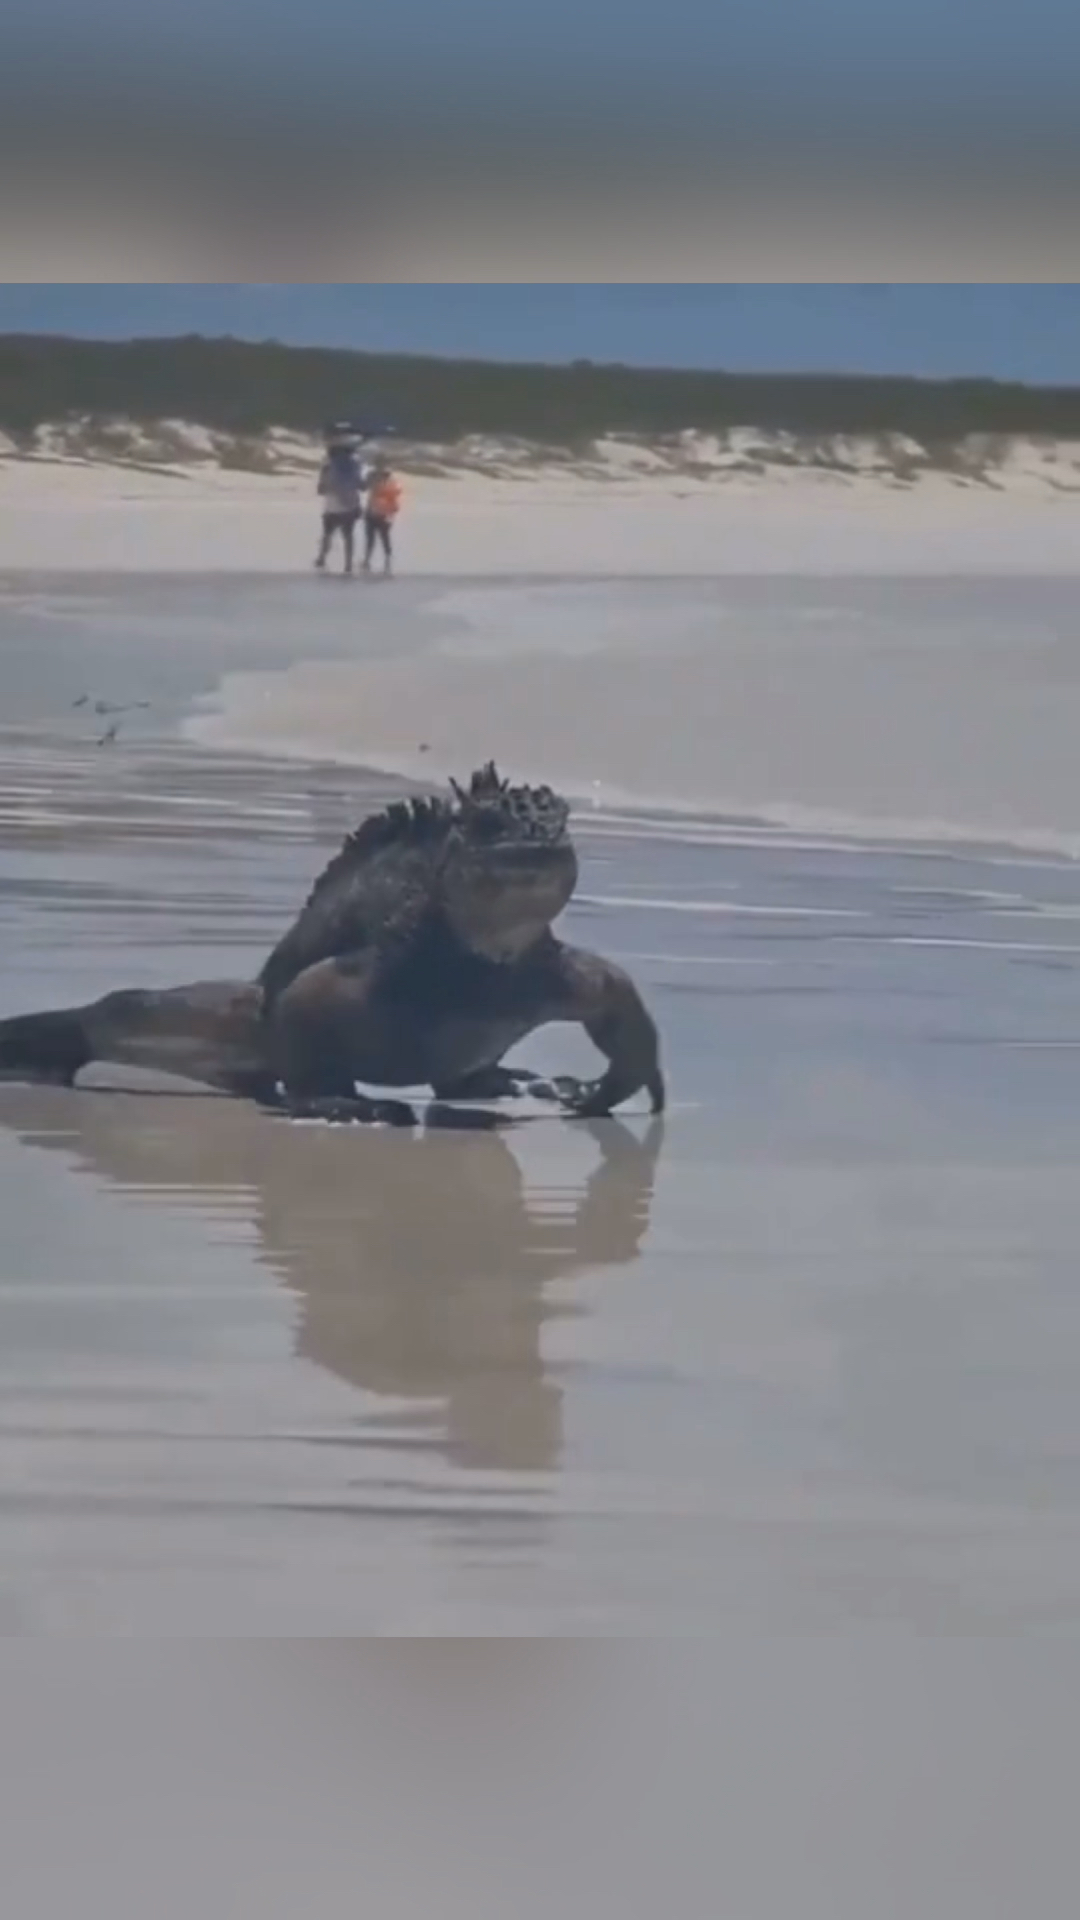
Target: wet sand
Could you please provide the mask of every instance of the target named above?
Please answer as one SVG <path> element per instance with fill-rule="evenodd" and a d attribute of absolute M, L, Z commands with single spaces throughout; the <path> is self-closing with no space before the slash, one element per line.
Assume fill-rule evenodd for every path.
<path fill-rule="evenodd" d="M 658 1912 L 820 1920 L 904 1920 L 943 1909 L 963 1920 L 1010 1920 L 1028 1909 L 1056 1911 L 1074 1859 L 1072 1793 L 1077 1758 L 1072 1649 L 992 1638 L 868 1646 L 855 1634 L 795 1642 L 767 1633 L 701 1642 L 462 1642 L 194 1647 L 175 1642 L 106 1656 L 10 1650 L 0 1751 L 7 1760 L 5 1882 L 15 1912 L 47 1920 L 76 1909 L 95 1920 L 149 1909 L 157 1920 L 185 1920 L 194 1910 L 246 1920 L 288 1920 L 301 1908 L 337 1906 L 359 1883 L 384 1919 L 541 1920 L 556 1907 L 613 1920 L 650 1920 Z"/>
<path fill-rule="evenodd" d="M 1065 858 L 818 841 L 738 822 L 683 823 L 608 813 L 581 818 L 582 886 L 565 931 L 627 963 L 641 980 L 664 1032 L 674 1106 L 660 1125 L 635 1112 L 592 1127 L 544 1115 L 500 1137 L 295 1127 L 195 1093 L 0 1088 L 0 1632 L 13 1636 L 712 1635 L 736 1628 L 934 1634 L 1074 1627 L 1080 1600 L 1080 1304 L 1075 1287 L 1080 870 Z M 0 741 L 1 1011 L 87 998 L 107 987 L 251 971 L 342 831 L 393 783 L 345 768 L 203 752 L 147 727 L 113 753 L 27 711 Z M 522 1050 L 539 1067 L 585 1066 L 585 1043 L 552 1029 Z"/>

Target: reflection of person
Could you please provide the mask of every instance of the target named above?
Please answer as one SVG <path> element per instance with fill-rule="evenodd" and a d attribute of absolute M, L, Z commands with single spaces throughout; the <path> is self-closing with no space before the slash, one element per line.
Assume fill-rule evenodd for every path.
<path fill-rule="evenodd" d="M 344 573 L 353 571 L 355 531 L 362 512 L 363 478 L 352 440 L 331 433 L 327 438 L 327 451 L 318 476 L 318 494 L 323 499 L 322 538 L 315 562 L 316 569 L 324 569 L 335 533 L 340 533 L 344 549 Z"/>
<path fill-rule="evenodd" d="M 401 484 L 385 462 L 380 460 L 375 465 L 372 471 L 365 518 L 365 539 L 364 570 L 369 571 L 376 543 L 380 544 L 384 554 L 383 571 L 389 573 L 392 565 L 392 527 L 401 507 L 402 493 Z"/>
<path fill-rule="evenodd" d="M 242 1198 L 251 1211 L 256 1253 L 298 1301 L 296 1353 L 365 1393 L 412 1404 L 402 1423 L 413 1433 L 418 1415 L 447 1458 L 469 1468 L 502 1472 L 552 1472 L 562 1450 L 562 1393 L 543 1361 L 544 1330 L 554 1318 L 581 1311 L 555 1287 L 587 1269 L 632 1265 L 647 1231 L 664 1122 L 654 1119 L 643 1138 L 618 1120 L 579 1124 L 573 1131 L 594 1164 L 554 1183 L 539 1141 L 520 1133 L 428 1132 L 406 1140 L 392 1131 L 283 1125 L 239 1102 L 8 1086 L 0 1090 L 0 1123 L 41 1148 L 54 1148 L 152 1206 L 203 1208 L 212 1221 L 225 1195 L 232 1217 Z M 545 1184 L 531 1196 L 520 1159 L 535 1144 Z"/>

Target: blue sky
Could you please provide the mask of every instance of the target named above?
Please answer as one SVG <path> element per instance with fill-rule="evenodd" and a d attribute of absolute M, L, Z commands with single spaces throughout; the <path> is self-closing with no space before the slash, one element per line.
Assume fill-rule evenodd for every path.
<path fill-rule="evenodd" d="M 937 376 L 966 375 L 1080 384 L 1080 285 L 436 285 L 70 285 L 0 286 L 0 331 L 42 331 L 108 338 L 198 332 L 291 342 L 470 357 L 564 361 L 579 357 L 639 364 L 740 369 L 875 371 Z"/>

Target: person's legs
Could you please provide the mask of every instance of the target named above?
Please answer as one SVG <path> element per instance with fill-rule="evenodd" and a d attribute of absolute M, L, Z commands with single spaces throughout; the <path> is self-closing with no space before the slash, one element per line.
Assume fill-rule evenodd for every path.
<path fill-rule="evenodd" d="M 324 569 L 332 538 L 334 527 L 334 516 L 330 513 L 324 513 L 322 517 L 322 532 L 320 545 L 314 564 L 317 569 Z"/>
<path fill-rule="evenodd" d="M 369 571 L 376 543 L 382 547 L 384 558 L 384 572 L 390 572 L 392 558 L 391 523 L 386 517 L 369 513 L 365 521 L 365 545 L 364 570 Z"/>
<path fill-rule="evenodd" d="M 344 571 L 352 574 L 354 563 L 354 550 L 356 525 L 359 518 L 359 513 L 353 513 L 342 519 L 342 536 L 345 550 Z"/>

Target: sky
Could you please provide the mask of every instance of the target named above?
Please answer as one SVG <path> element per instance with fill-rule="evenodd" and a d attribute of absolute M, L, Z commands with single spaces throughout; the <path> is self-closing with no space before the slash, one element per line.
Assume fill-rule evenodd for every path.
<path fill-rule="evenodd" d="M 194 332 L 308 344 L 460 357 L 563 362 L 578 358 L 643 365 L 741 370 L 882 372 L 938 377 L 974 375 L 1035 382 L 1080 384 L 1080 285 L 767 285 L 161 285 L 0 285 L 0 332 L 43 332 L 109 339 Z"/>
<path fill-rule="evenodd" d="M 766 87 L 791 101 L 801 94 L 814 104 L 903 101 L 910 111 L 935 100 L 960 112 L 974 103 L 1007 113 L 1037 100 L 1039 113 L 1072 107 L 1080 40 L 1076 0 L 1025 0 L 1023 7 L 976 0 L 906 0 L 903 7 L 876 0 L 669 0 L 663 8 L 627 7 L 618 0 L 549 0 L 531 7 L 490 0 L 401 0 L 393 7 L 358 7 L 354 0 L 323 0 L 315 11 L 284 0 L 162 0 L 94 0 L 5 0 L 5 63 L 18 76 L 42 63 L 59 78 L 58 46 L 92 61 L 98 56 L 142 75 L 223 71 L 325 85 L 345 66 L 360 115 L 385 85 L 426 87 L 453 75 L 471 83 L 527 92 L 543 83 L 561 91 L 579 77 L 598 99 L 601 87 L 625 85 L 644 108 L 651 89 L 673 84 L 684 97 L 706 94 L 721 112 L 736 110 L 747 88 Z"/>

